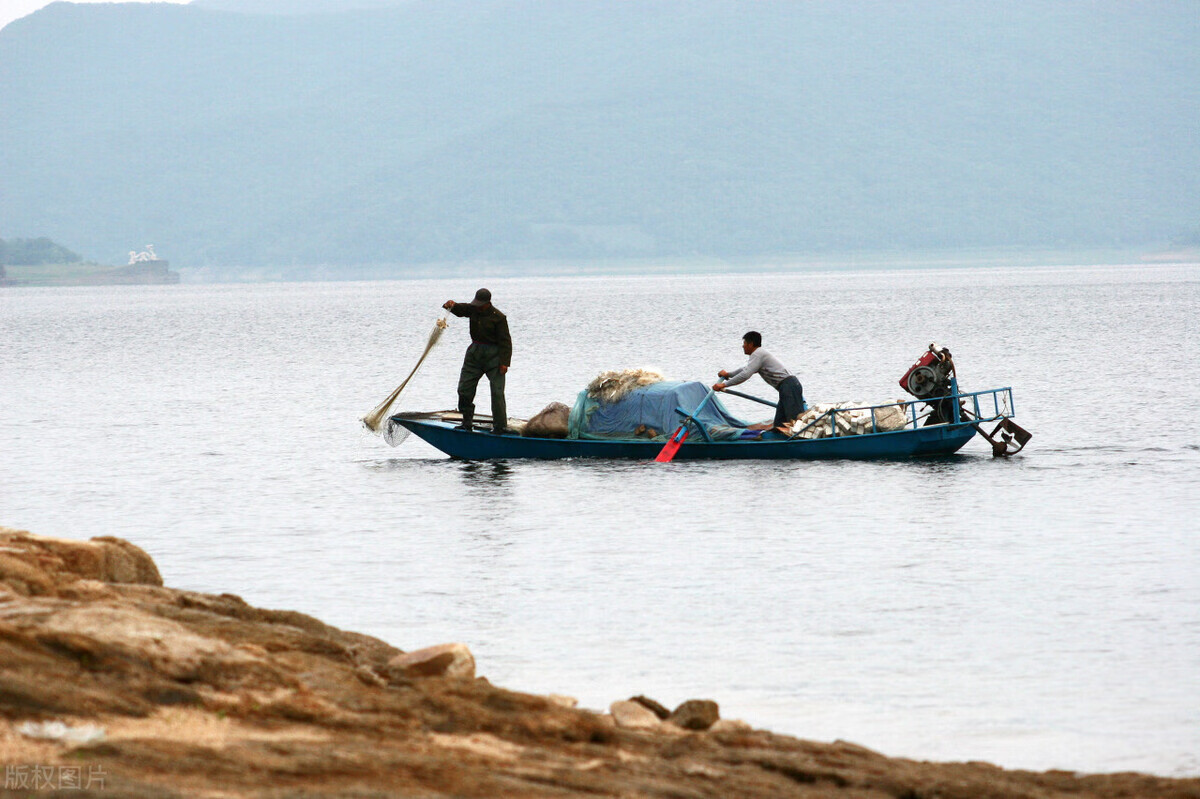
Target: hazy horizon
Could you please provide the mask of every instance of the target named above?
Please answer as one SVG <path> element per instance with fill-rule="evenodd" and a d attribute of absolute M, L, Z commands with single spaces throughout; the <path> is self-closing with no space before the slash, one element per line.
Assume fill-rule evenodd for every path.
<path fill-rule="evenodd" d="M 198 0 L 189 4 L 54 4 L 0 32 L 0 238 L 47 237 L 93 261 L 118 264 L 149 241 L 178 270 L 341 271 L 475 264 L 810 260 L 924 252 L 1131 253 L 1135 258 L 1174 246 L 1200 246 L 1200 50 L 1200 6 L 1164 0 L 1131 6 L 960 5 L 937 1 L 747 4 L 727 0 L 558 3 L 546 0 Z"/>

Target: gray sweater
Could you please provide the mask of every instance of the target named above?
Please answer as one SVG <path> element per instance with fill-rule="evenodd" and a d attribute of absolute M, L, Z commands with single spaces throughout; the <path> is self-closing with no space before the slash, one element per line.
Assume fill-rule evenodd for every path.
<path fill-rule="evenodd" d="M 780 361 L 760 346 L 750 356 L 746 365 L 730 373 L 723 381 L 727 387 L 743 383 L 756 373 L 760 374 L 765 381 L 774 388 L 778 388 L 779 384 L 791 374 Z"/>

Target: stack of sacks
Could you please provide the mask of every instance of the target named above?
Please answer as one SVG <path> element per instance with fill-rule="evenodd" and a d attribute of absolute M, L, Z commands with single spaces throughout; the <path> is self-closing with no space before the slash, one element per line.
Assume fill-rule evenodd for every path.
<path fill-rule="evenodd" d="M 896 400 L 898 404 L 875 409 L 875 431 L 880 432 L 889 432 L 904 428 L 911 420 L 908 410 L 908 404 L 903 400 Z M 868 411 L 868 422 L 866 432 L 871 432 L 869 413 Z"/>
<path fill-rule="evenodd" d="M 801 439 L 814 439 L 827 437 L 831 436 L 831 426 L 828 418 L 821 418 L 830 410 L 838 406 L 824 403 L 817 403 L 812 405 L 791 424 L 791 432 Z M 820 423 L 809 427 L 820 418 Z"/>
<path fill-rule="evenodd" d="M 563 403 L 552 402 L 522 426 L 520 432 L 522 436 L 552 438 L 567 438 L 569 431 L 569 420 L 571 408 Z"/>
<path fill-rule="evenodd" d="M 873 425 L 871 409 L 861 407 L 867 403 L 859 402 L 844 402 L 836 404 L 815 404 L 793 422 L 790 429 L 794 433 L 801 431 L 797 438 L 812 439 L 831 437 L 832 431 L 829 418 L 820 419 L 831 410 L 838 410 L 834 418 L 838 436 L 857 435 L 875 432 L 887 432 L 901 429 L 910 421 L 903 404 L 875 408 Z M 822 421 L 811 427 L 807 427 L 818 419 Z"/>

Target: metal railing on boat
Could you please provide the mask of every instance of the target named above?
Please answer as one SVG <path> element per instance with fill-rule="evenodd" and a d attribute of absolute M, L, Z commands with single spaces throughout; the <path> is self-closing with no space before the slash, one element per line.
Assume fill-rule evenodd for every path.
<path fill-rule="evenodd" d="M 789 440 L 798 438 L 806 431 L 817 428 L 824 420 L 828 419 L 830 428 L 829 437 L 864 434 L 840 431 L 837 422 L 838 414 L 847 415 L 863 411 L 871 411 L 871 433 L 892 433 L 917 428 L 918 422 L 932 414 L 938 403 L 948 400 L 958 400 L 950 403 L 952 419 L 945 424 L 980 424 L 1007 418 L 1015 414 L 1011 387 L 972 392 L 956 392 L 943 396 L 856 407 L 831 408 L 801 429 L 790 434 Z M 903 426 L 887 430 L 879 430 L 877 413 L 882 409 L 897 407 L 911 419 Z M 980 401 L 980 397 L 991 397 L 991 415 L 984 415 Z M 931 409 L 918 416 L 916 407 L 921 404 L 927 404 Z M 963 407 L 964 401 L 970 401 L 970 411 Z M 963 411 L 970 415 L 970 419 L 962 418 Z M 989 403 L 985 399 L 984 408 Z"/>

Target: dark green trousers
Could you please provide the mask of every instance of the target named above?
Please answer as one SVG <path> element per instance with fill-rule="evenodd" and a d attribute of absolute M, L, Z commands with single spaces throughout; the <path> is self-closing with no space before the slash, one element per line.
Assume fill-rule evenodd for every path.
<path fill-rule="evenodd" d="M 494 429 L 501 430 L 507 427 L 507 413 L 504 393 L 505 375 L 500 369 L 500 346 L 473 342 L 466 351 L 458 385 L 458 410 L 462 413 L 464 422 L 468 426 L 472 423 L 475 409 L 474 400 L 478 383 L 485 374 L 489 381 L 491 396 L 491 411 Z"/>

